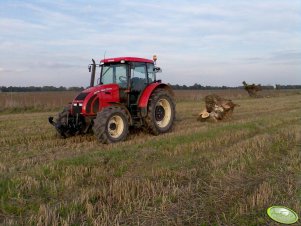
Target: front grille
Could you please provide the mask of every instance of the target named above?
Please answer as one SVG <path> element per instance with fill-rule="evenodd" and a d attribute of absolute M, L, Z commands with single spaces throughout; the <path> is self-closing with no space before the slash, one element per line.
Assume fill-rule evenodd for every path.
<path fill-rule="evenodd" d="M 77 100 L 84 100 L 85 98 L 89 93 L 81 93 L 74 99 Z"/>
<path fill-rule="evenodd" d="M 82 112 L 82 106 L 80 106 L 76 105 L 78 106 L 73 106 L 73 113 L 78 114 Z"/>

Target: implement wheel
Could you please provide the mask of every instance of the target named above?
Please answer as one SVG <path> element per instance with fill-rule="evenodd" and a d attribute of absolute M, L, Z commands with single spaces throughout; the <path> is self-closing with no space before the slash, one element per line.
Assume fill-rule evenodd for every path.
<path fill-rule="evenodd" d="M 69 106 L 66 106 L 63 110 L 62 112 L 58 113 L 58 115 L 55 121 L 54 125 L 58 134 L 59 134 L 61 138 L 67 138 L 75 135 L 76 131 L 74 131 L 72 127 L 71 128 L 69 124 L 71 118 L 69 110 L 70 109 Z"/>

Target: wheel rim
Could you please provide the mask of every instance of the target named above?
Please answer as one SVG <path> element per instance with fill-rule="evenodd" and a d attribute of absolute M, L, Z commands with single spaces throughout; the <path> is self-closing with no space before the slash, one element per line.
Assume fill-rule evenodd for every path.
<path fill-rule="evenodd" d="M 165 115 L 165 111 L 163 107 L 161 105 L 157 105 L 159 106 L 156 106 L 155 113 L 155 117 L 156 121 L 161 121 L 163 120 Z"/>
<path fill-rule="evenodd" d="M 160 99 L 157 103 L 155 109 L 155 118 L 157 126 L 158 126 L 161 128 L 162 128 L 166 127 L 169 123 L 171 119 L 171 106 L 168 100 L 164 99 Z"/>
<path fill-rule="evenodd" d="M 124 126 L 125 127 L 123 119 L 120 116 L 116 115 L 112 117 L 111 117 L 108 124 L 108 131 L 111 137 L 116 138 L 120 137 L 122 134 L 124 130 Z"/>

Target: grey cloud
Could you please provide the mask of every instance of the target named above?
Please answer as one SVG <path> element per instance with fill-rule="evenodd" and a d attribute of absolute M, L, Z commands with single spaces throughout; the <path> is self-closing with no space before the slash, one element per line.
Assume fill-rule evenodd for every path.
<path fill-rule="evenodd" d="M 262 62 L 263 60 L 267 60 L 265 58 L 261 57 L 246 57 L 248 58 L 243 58 L 242 61 L 248 63 L 253 63 Z"/>
<path fill-rule="evenodd" d="M 53 69 L 59 69 L 76 68 L 80 68 L 81 66 L 77 64 L 73 64 L 62 62 L 36 62 L 38 63 L 34 63 L 33 66 L 34 67 L 48 68 Z"/>
<path fill-rule="evenodd" d="M 266 63 L 273 64 L 275 63 L 280 64 L 278 63 L 285 64 L 292 64 L 301 65 L 301 51 L 295 50 L 285 50 L 283 51 L 279 51 L 271 53 L 267 56 L 250 57 L 242 58 L 241 59 L 242 62 L 247 63 Z"/>
<path fill-rule="evenodd" d="M 274 52 L 271 57 L 270 59 L 273 60 L 294 60 L 299 61 L 300 64 L 301 62 L 301 51 L 293 50 L 290 50 L 286 51 L 282 51 Z"/>
<path fill-rule="evenodd" d="M 13 68 L 15 69 L 8 68 L 4 68 L 0 67 L 0 73 L 16 73 L 25 72 L 29 70 L 26 68 Z"/>
<path fill-rule="evenodd" d="M 5 35 L 9 34 L 13 34 L 15 35 L 17 33 L 27 32 L 30 30 L 45 30 L 47 27 L 44 25 L 39 24 L 25 21 L 24 20 L 7 18 L 1 18 L 0 23 L 0 27 L 1 33 Z"/>

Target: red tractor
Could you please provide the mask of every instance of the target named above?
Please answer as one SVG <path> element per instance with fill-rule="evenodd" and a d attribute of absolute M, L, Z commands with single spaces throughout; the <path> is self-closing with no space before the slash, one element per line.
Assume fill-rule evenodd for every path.
<path fill-rule="evenodd" d="M 156 79 L 156 73 L 162 70 L 156 66 L 156 55 L 153 60 L 131 57 L 123 57 L 104 59 L 97 65 L 93 59 L 93 63 L 88 66 L 91 73 L 91 80 L 90 87 L 82 91 L 58 116 L 55 120 L 50 116 L 48 120 L 56 129 L 60 136 L 64 138 L 79 134 L 87 133 L 92 130 L 97 138 L 102 143 L 112 143 L 125 140 L 130 127 L 140 127 L 144 128 L 152 134 L 156 135 L 170 131 L 173 125 L 175 117 L 175 105 L 173 99 L 173 92 L 170 86 Z M 96 68 L 100 68 L 100 74 L 97 80 L 97 85 L 94 86 Z"/>

